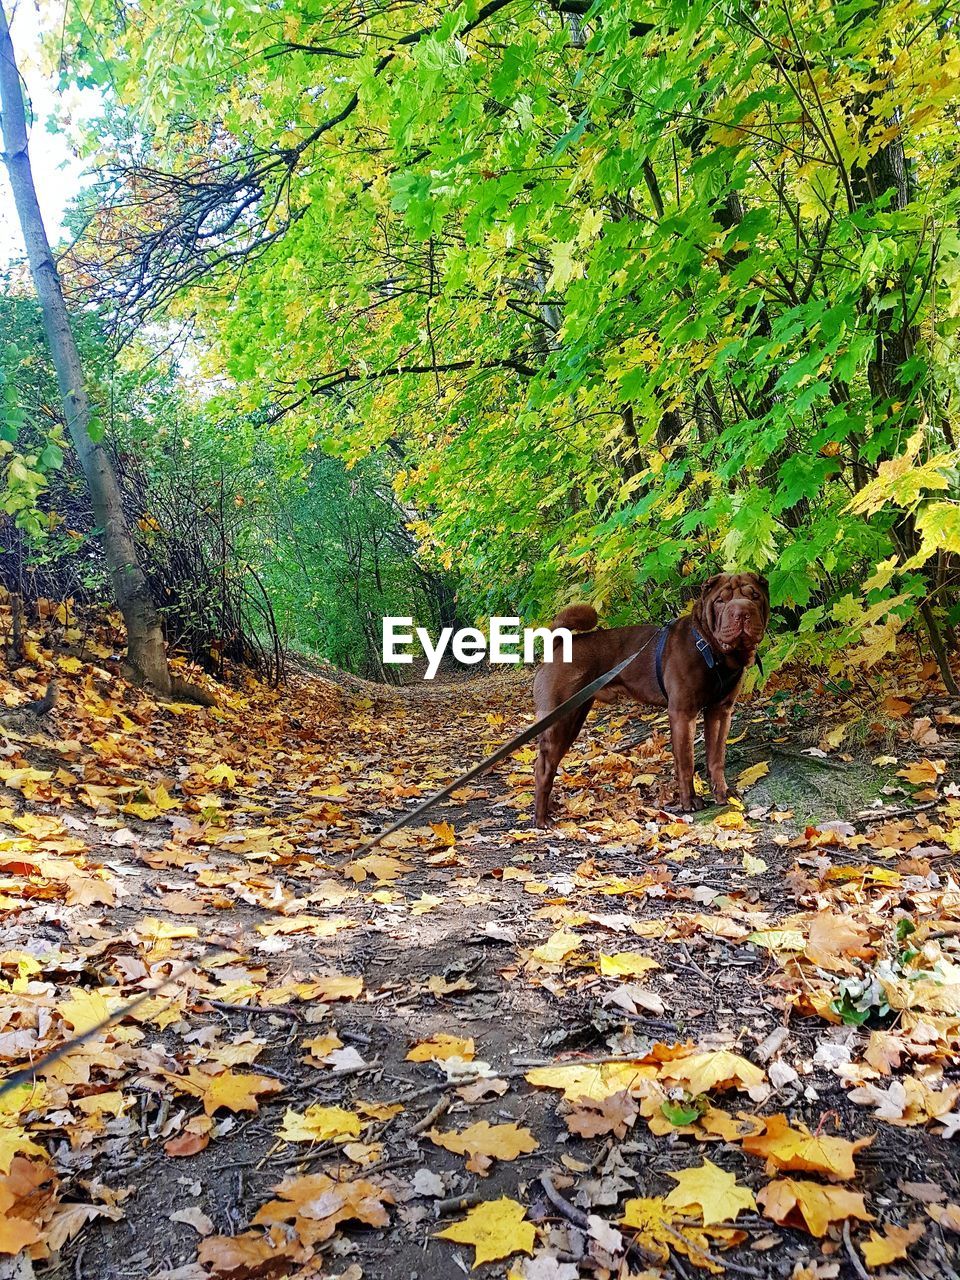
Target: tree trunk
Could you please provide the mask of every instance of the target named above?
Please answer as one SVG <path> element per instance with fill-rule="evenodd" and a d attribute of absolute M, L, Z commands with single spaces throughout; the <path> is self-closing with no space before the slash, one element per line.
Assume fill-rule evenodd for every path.
<path fill-rule="evenodd" d="M 0 2 L 0 108 L 5 161 L 26 246 L 31 273 L 41 309 L 45 334 L 54 364 L 68 428 L 90 491 L 95 520 L 102 533 L 104 551 L 115 597 L 126 624 L 128 662 L 136 677 L 148 682 L 164 693 L 170 693 L 170 678 L 159 620 L 122 507 L 120 488 L 110 459 L 102 444 L 90 438 L 90 404 L 84 384 L 80 359 L 37 199 L 28 150 L 26 121 L 19 73 L 4 8 Z"/>

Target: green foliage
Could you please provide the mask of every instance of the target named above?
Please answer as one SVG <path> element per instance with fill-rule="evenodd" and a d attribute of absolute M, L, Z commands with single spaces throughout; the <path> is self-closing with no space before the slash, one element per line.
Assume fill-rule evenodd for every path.
<path fill-rule="evenodd" d="M 283 632 L 298 649 L 317 652 L 341 668 L 374 678 L 389 678 L 396 673 L 381 663 L 381 619 L 385 616 L 415 616 L 420 624 L 435 627 L 450 621 L 453 598 L 446 577 L 426 570 L 418 563 L 417 550 L 379 459 L 370 456 L 348 471 L 340 460 L 315 453 L 310 455 L 302 478 L 277 490 L 270 518 L 271 531 L 260 551 L 263 575 Z"/>
<path fill-rule="evenodd" d="M 57 420 L 50 406 L 56 403 L 55 389 L 37 340 L 42 338 L 37 310 L 32 303 L 23 300 L 0 307 L 0 474 L 2 481 L 0 492 L 0 509 L 13 524 L 39 546 L 46 542 L 51 531 L 51 522 L 43 508 L 43 498 L 52 474 L 62 469 L 65 445 L 63 424 Z"/>
<path fill-rule="evenodd" d="M 360 23 L 349 6 L 212 6 L 204 0 L 136 6 L 98 0 L 71 16 L 75 65 L 148 132 L 148 162 L 175 176 L 158 187 L 112 124 L 90 146 L 136 197 L 93 223 L 104 262 L 124 237 L 150 244 L 158 298 L 179 275 L 188 287 L 170 309 L 198 314 L 210 368 L 231 378 L 242 408 L 280 421 L 292 447 L 335 451 L 349 464 L 391 451 L 396 497 L 408 508 L 423 555 L 462 574 L 479 608 L 542 616 L 573 596 L 591 597 L 613 620 L 674 607 L 688 594 L 687 578 L 730 565 L 766 571 L 782 621 L 776 653 L 869 665 L 885 654 L 921 605 L 955 597 L 960 534 L 955 415 L 960 272 L 956 124 L 960 62 L 957 28 L 920 0 L 806 0 L 756 8 L 670 0 L 656 8 L 612 0 L 580 16 L 521 0 L 486 5 L 373 7 Z M 153 230 L 165 222 L 178 232 L 160 243 Z"/>

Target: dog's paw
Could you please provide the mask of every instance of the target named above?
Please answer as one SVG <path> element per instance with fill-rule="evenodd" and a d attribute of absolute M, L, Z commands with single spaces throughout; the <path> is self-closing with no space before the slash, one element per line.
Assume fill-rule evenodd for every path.
<path fill-rule="evenodd" d="M 711 783 L 711 789 L 714 802 L 718 805 L 722 805 L 733 799 L 739 799 L 739 794 L 736 787 L 729 785 L 724 778 L 722 781 Z"/>
<path fill-rule="evenodd" d="M 704 801 L 695 794 L 689 797 L 682 797 L 679 806 L 681 812 L 697 812 L 703 810 L 704 806 Z"/>

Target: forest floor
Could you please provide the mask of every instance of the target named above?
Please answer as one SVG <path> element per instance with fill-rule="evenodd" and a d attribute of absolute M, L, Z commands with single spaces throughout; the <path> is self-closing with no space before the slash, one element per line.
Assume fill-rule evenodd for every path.
<path fill-rule="evenodd" d="M 739 709 L 732 734 L 730 778 L 741 776 L 745 802 L 684 819 L 669 812 L 671 767 L 662 717 L 630 707 L 594 716 L 557 784 L 557 829 L 532 829 L 532 747 L 366 857 L 354 856 L 364 839 L 530 722 L 529 671 L 391 690 L 299 671 L 277 692 L 249 680 L 210 708 L 160 704 L 122 682 L 106 645 L 67 629 L 55 654 L 38 634 L 0 694 L 12 708 L 59 675 L 61 698 L 48 718 L 0 709 L 0 1068 L 6 1076 L 116 1013 L 116 1020 L 0 1097 L 0 1276 L 189 1280 L 277 1276 L 442 1280 L 469 1272 L 521 1280 L 716 1275 L 804 1278 L 956 1276 L 960 1251 L 960 791 L 956 770 L 960 713 L 913 651 L 883 675 L 882 696 L 848 696 L 813 675 L 781 674 Z"/>

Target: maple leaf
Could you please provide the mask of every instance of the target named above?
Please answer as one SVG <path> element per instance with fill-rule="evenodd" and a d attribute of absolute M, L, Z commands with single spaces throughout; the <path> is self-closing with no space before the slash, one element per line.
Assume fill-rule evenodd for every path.
<path fill-rule="evenodd" d="M 628 1129 L 633 1126 L 638 1114 L 637 1104 L 627 1091 L 621 1091 L 599 1100 L 581 1099 L 576 1108 L 565 1117 L 568 1130 L 584 1137 L 594 1137 L 612 1132 L 618 1138 L 624 1138 Z"/>
<path fill-rule="evenodd" d="M 343 1142 L 360 1135 L 361 1129 L 360 1119 L 356 1114 L 339 1107 L 314 1104 L 301 1114 L 288 1107 L 278 1136 L 288 1142 L 306 1142 L 324 1141 Z"/>
<path fill-rule="evenodd" d="M 493 1159 L 514 1160 L 521 1154 L 526 1154 L 538 1149 L 538 1143 L 529 1130 L 510 1123 L 492 1125 L 484 1119 L 461 1131 L 441 1131 L 430 1129 L 426 1136 L 436 1145 L 458 1154 L 470 1156 L 466 1168 L 485 1176 Z"/>
<path fill-rule="evenodd" d="M 41 1240 L 43 1235 L 31 1217 L 36 1208 L 35 1193 L 46 1184 L 55 1181 L 55 1172 L 49 1164 L 39 1161 L 32 1161 L 21 1155 L 14 1155 L 8 1172 L 0 1177 L 0 1254 L 15 1254 Z"/>
<path fill-rule="evenodd" d="M 635 1086 L 641 1081 L 655 1079 L 658 1068 L 638 1062 L 594 1064 L 593 1065 L 561 1064 L 554 1066 L 533 1068 L 525 1074 L 525 1080 L 532 1085 L 562 1090 L 565 1100 L 572 1102 L 587 1099 L 598 1101 Z"/>
<path fill-rule="evenodd" d="M 762 1083 L 765 1078 L 763 1071 L 745 1058 L 728 1050 L 720 1050 L 694 1054 L 667 1062 L 659 1071 L 660 1080 L 668 1080 L 683 1084 L 691 1095 L 697 1095 L 715 1088 L 748 1088 Z"/>
<path fill-rule="evenodd" d="M 471 1062 L 475 1055 L 475 1045 L 472 1038 L 462 1038 L 443 1033 L 438 1033 L 428 1039 L 420 1042 L 407 1053 L 405 1060 L 416 1062 L 435 1061 L 439 1062 L 455 1057 Z"/>
<path fill-rule="evenodd" d="M 660 965 L 650 957 L 638 952 L 627 951 L 614 954 L 601 953 L 599 957 L 599 972 L 605 976 L 628 977 L 638 977 L 651 970 L 659 969 Z"/>
<path fill-rule="evenodd" d="M 729 1228 L 713 1226 L 691 1227 L 660 1197 L 629 1198 L 623 1206 L 621 1225 L 636 1231 L 636 1243 L 647 1253 L 664 1263 L 669 1261 L 671 1248 L 688 1257 L 699 1267 L 716 1274 L 723 1273 L 723 1267 L 712 1261 L 707 1255 L 712 1249 L 729 1247 L 741 1242 L 746 1237 L 744 1232 Z"/>
<path fill-rule="evenodd" d="M 465 1218 L 442 1231 L 435 1233 L 435 1237 L 473 1246 L 475 1251 L 473 1269 L 486 1262 L 501 1260 L 519 1252 L 532 1254 L 536 1233 L 534 1225 L 526 1220 L 526 1209 L 519 1203 L 505 1196 L 495 1201 L 486 1201 L 470 1210 Z"/>
<path fill-rule="evenodd" d="M 111 1015 L 123 1002 L 117 997 L 106 998 L 98 992 L 76 988 L 71 990 L 70 998 L 59 1003 L 57 1007 L 61 1016 L 73 1029 L 77 1036 L 83 1035 L 108 1019 Z"/>
<path fill-rule="evenodd" d="M 745 791 L 769 773 L 770 765 L 768 761 L 762 761 L 743 770 L 737 777 L 736 786 L 739 791 Z"/>
<path fill-rule="evenodd" d="M 45 1157 L 46 1151 L 32 1140 L 20 1126 L 7 1118 L 0 1118 L 0 1174 L 9 1174 L 14 1157 L 18 1154 Z"/>
<path fill-rule="evenodd" d="M 894 1033 L 877 1030 L 871 1032 L 864 1055 L 864 1060 L 882 1075 L 890 1075 L 894 1069 L 900 1066 L 906 1047 L 902 1037 Z"/>
<path fill-rule="evenodd" d="M 944 772 L 946 767 L 945 760 L 932 760 L 925 758 L 920 761 L 912 763 L 904 768 L 897 771 L 897 776 L 905 778 L 909 782 L 914 785 L 934 784 Z"/>
<path fill-rule="evenodd" d="M 197 1254 L 198 1259 L 212 1274 L 233 1277 L 278 1277 L 291 1275 L 296 1260 L 306 1261 L 306 1253 L 293 1242 L 277 1242 L 255 1232 L 245 1232 L 237 1236 L 210 1236 L 200 1241 Z"/>
<path fill-rule="evenodd" d="M 286 1179 L 273 1189 L 280 1198 L 263 1205 L 253 1218 L 254 1225 L 272 1226 L 291 1223 L 303 1244 L 313 1245 L 331 1238 L 340 1222 L 356 1219 L 370 1226 L 382 1227 L 388 1224 L 390 1218 L 384 1205 L 394 1203 L 394 1196 L 381 1186 L 365 1179 L 337 1180 L 321 1173 Z"/>
<path fill-rule="evenodd" d="M 667 1174 L 679 1184 L 666 1196 L 664 1204 L 668 1207 L 682 1211 L 691 1207 L 699 1207 L 704 1225 L 708 1226 L 733 1221 L 742 1210 L 755 1211 L 757 1206 L 752 1192 L 746 1187 L 740 1186 L 734 1177 L 705 1158 L 702 1166 Z"/>
<path fill-rule="evenodd" d="M 931 1204 L 927 1206 L 927 1214 L 944 1229 L 960 1234 L 960 1204 L 952 1203 L 945 1204 Z"/>
<path fill-rule="evenodd" d="M 221 1106 L 233 1111 L 258 1111 L 257 1099 L 258 1095 L 275 1093 L 283 1090 L 283 1085 L 277 1080 L 257 1074 L 226 1071 L 212 1076 L 192 1066 L 186 1077 L 164 1072 L 178 1092 L 187 1093 L 202 1099 L 205 1113 L 210 1116 Z"/>
<path fill-rule="evenodd" d="M 922 1237 L 924 1233 L 923 1222 L 917 1221 L 906 1227 L 901 1227 L 891 1224 L 887 1224 L 882 1235 L 874 1230 L 870 1231 L 868 1239 L 860 1244 L 862 1257 L 869 1268 L 878 1268 L 899 1260 L 906 1258 L 908 1247 Z"/>
<path fill-rule="evenodd" d="M 825 909 L 814 916 L 809 926 L 805 951 L 807 958 L 822 968 L 834 971 L 850 972 L 853 967 L 843 957 L 852 955 L 863 958 L 871 958 L 875 953 L 870 945 L 867 931 L 846 916 Z"/>
<path fill-rule="evenodd" d="M 873 1215 L 866 1210 L 862 1194 L 850 1191 L 842 1187 L 826 1186 L 805 1180 L 781 1179 L 767 1184 L 756 1197 L 767 1217 L 780 1225 L 804 1228 L 815 1236 L 823 1236 L 833 1222 L 854 1218 L 869 1222 L 874 1220 Z"/>
<path fill-rule="evenodd" d="M 343 868 L 343 874 L 356 882 L 361 883 L 371 876 L 379 882 L 389 882 L 395 880 L 400 876 L 412 872 L 412 866 L 389 855 L 373 853 L 347 864 Z"/>
<path fill-rule="evenodd" d="M 838 1180 L 850 1180 L 856 1173 L 854 1154 L 873 1143 L 873 1136 L 853 1141 L 822 1134 L 813 1134 L 804 1126 L 792 1128 L 783 1113 L 767 1118 L 764 1133 L 747 1135 L 742 1141 L 743 1151 L 768 1159 L 767 1171 L 785 1170 L 821 1173 Z"/>
<path fill-rule="evenodd" d="M 583 945 L 583 938 L 564 929 L 559 929 L 553 933 L 547 941 L 533 950 L 530 955 L 530 960 L 539 964 L 550 965 L 558 965 L 575 952 Z"/>
<path fill-rule="evenodd" d="M 340 1000 L 348 1000 L 357 998 L 363 990 L 363 978 L 358 976 L 336 975 L 321 975 L 310 983 L 310 997 L 323 1003 L 329 1003 Z"/>

